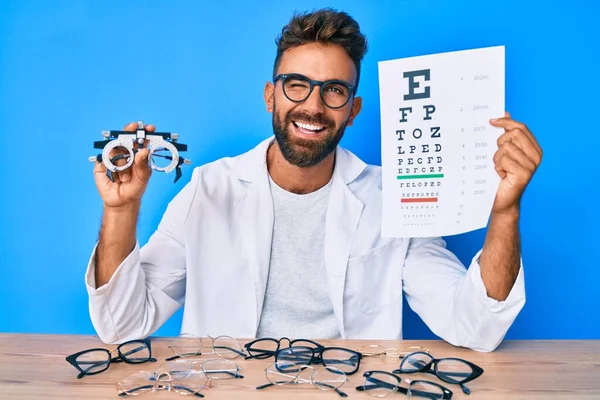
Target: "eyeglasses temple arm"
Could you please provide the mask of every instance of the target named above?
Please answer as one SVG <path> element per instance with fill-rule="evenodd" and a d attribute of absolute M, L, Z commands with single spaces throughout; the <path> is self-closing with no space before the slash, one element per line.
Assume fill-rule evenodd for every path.
<path fill-rule="evenodd" d="M 275 385 L 272 383 L 265 383 L 267 384 L 260 385 L 255 388 L 258 390 L 262 389 Z"/>
<path fill-rule="evenodd" d="M 341 397 L 347 397 L 348 395 L 344 392 L 334 386 L 323 382 L 322 382 L 317 383 L 321 386 L 327 387 L 331 389 L 336 391 Z"/>
<path fill-rule="evenodd" d="M 181 358 L 188 356 L 199 356 L 203 354 L 200 352 L 196 352 L 198 353 L 186 353 L 182 355 L 177 355 L 170 357 L 166 358 L 165 361 L 171 361 L 176 359 Z"/>

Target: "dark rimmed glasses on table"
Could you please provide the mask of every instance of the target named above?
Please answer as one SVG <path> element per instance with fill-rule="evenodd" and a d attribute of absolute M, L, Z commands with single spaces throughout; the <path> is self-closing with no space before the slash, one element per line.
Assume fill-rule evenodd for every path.
<path fill-rule="evenodd" d="M 483 374 L 484 370 L 480 367 L 468 361 L 457 358 L 445 358 L 437 359 L 425 352 L 416 352 L 408 355 L 401 361 L 400 367 L 392 372 L 397 374 L 424 373 L 433 374 L 443 381 L 448 383 L 460 385 L 464 394 L 470 394 L 470 390 L 464 384 L 477 378 Z"/>
<path fill-rule="evenodd" d="M 356 373 L 360 366 L 360 362 L 362 358 L 361 354 L 353 350 L 340 347 L 326 347 L 314 341 L 306 339 L 301 339 L 291 340 L 285 337 L 280 339 L 268 338 L 257 339 L 244 345 L 249 355 L 245 358 L 250 358 L 265 359 L 271 357 L 275 357 L 275 361 L 284 361 L 301 365 L 321 364 L 327 366 L 338 368 L 348 375 Z M 281 341 L 288 341 L 290 347 L 280 348 Z"/>
<path fill-rule="evenodd" d="M 383 371 L 366 371 L 363 375 L 365 379 L 364 385 L 356 387 L 356 390 L 363 391 L 371 396 L 381 398 L 393 393 L 400 393 L 404 394 L 409 398 L 413 398 L 436 400 L 447 400 L 452 398 L 453 393 L 445 387 L 434 382 L 423 380 L 415 380 L 403 379 L 399 376 L 389 372 Z M 408 388 L 400 386 L 403 381 L 408 384 Z"/>
<path fill-rule="evenodd" d="M 111 363 L 118 363 L 123 362 L 129 364 L 138 364 L 148 362 L 156 362 L 157 360 L 152 357 L 151 345 L 149 339 L 144 339 L 140 340 L 134 340 L 123 343 L 118 346 L 116 350 L 110 350 L 103 348 L 95 348 L 86 350 L 66 356 L 66 361 L 80 371 L 77 377 L 79 380 L 84 376 L 98 374 L 108 369 Z M 111 354 L 116 351 L 118 356 L 111 357 Z"/>

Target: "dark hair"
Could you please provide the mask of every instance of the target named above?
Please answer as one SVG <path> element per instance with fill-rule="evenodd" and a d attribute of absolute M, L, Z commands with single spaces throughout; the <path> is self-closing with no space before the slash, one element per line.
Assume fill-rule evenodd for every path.
<path fill-rule="evenodd" d="M 325 8 L 314 12 L 295 13 L 288 24 L 282 28 L 281 35 L 276 39 L 277 53 L 273 69 L 274 77 L 280 63 L 282 55 L 287 49 L 314 42 L 336 44 L 343 47 L 356 66 L 357 76 L 355 85 L 358 89 L 361 61 L 367 51 L 367 39 L 360 31 L 359 25 L 351 16 L 344 12 L 339 12 L 330 8 Z"/>

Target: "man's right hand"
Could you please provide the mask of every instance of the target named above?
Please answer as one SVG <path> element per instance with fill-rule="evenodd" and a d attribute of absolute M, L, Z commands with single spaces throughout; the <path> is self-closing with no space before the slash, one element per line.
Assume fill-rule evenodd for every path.
<path fill-rule="evenodd" d="M 123 171 L 113 173 L 114 183 L 106 175 L 107 170 L 103 163 L 96 162 L 94 169 L 94 177 L 97 188 L 106 208 L 120 208 L 139 204 L 144 193 L 151 175 L 152 170 L 148 164 L 148 149 L 144 148 L 135 154 L 134 163 L 127 169 Z M 139 124 L 133 122 L 125 125 L 124 130 L 135 132 Z M 155 132 L 155 125 L 147 125 L 146 130 L 150 132 Z M 117 154 L 111 154 L 112 157 Z"/>

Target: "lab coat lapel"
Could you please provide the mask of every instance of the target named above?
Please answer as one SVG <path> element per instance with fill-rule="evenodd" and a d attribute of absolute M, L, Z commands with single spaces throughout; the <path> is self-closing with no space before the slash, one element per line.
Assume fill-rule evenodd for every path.
<path fill-rule="evenodd" d="M 255 333 L 259 323 L 264 300 L 268 276 L 274 220 L 273 207 L 266 162 L 266 155 L 271 139 L 267 139 L 252 150 L 241 157 L 235 169 L 239 179 L 247 186 L 244 195 L 235 203 L 235 218 L 232 223 L 239 224 L 240 237 L 248 264 L 254 279 L 256 302 L 256 310 L 254 324 Z"/>
<path fill-rule="evenodd" d="M 332 306 L 338 321 L 341 337 L 345 339 L 344 324 L 343 299 L 346 273 L 349 256 L 356 231 L 363 209 L 364 205 L 352 192 L 348 186 L 365 168 L 366 164 L 338 146 L 336 154 L 336 164 L 333 176 L 332 186 L 329 204 L 326 216 L 325 239 L 325 262 Z"/>

